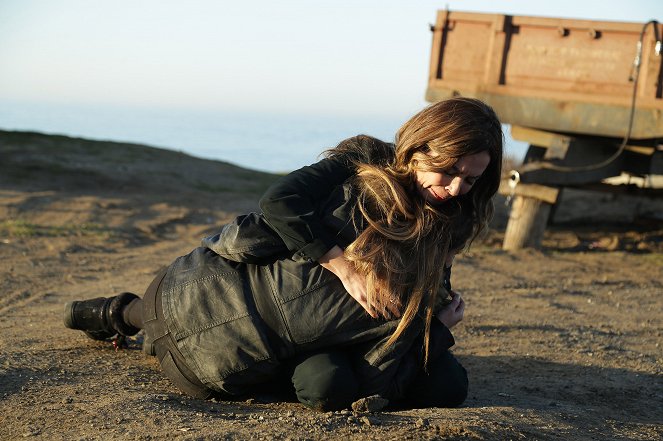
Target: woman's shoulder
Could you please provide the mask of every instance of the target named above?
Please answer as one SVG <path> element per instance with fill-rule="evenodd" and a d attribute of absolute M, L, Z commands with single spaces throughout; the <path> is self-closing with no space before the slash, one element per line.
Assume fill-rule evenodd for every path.
<path fill-rule="evenodd" d="M 327 151 L 326 156 L 332 158 L 343 160 L 350 163 L 361 164 L 386 165 L 392 161 L 395 155 L 394 144 L 388 143 L 371 136 L 361 134 L 342 141 L 334 148 Z"/>

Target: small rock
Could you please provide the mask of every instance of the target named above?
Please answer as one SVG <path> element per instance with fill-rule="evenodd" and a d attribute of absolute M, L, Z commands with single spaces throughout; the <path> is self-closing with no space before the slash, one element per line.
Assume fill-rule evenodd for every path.
<path fill-rule="evenodd" d="M 28 426 L 27 429 L 27 431 L 22 434 L 23 437 L 27 437 L 36 436 L 40 434 L 41 433 L 39 428 Z"/>
<path fill-rule="evenodd" d="M 368 397 L 362 398 L 352 403 L 352 409 L 356 412 L 375 412 L 381 410 L 389 404 L 389 400 L 386 399 L 378 395 L 373 395 Z"/>
<path fill-rule="evenodd" d="M 380 425 L 381 421 L 376 418 L 367 416 L 363 416 L 360 420 L 362 423 L 368 426 L 375 426 Z"/>
<path fill-rule="evenodd" d="M 425 427 L 429 424 L 428 420 L 423 418 L 420 418 L 415 421 L 415 426 L 419 428 Z"/>

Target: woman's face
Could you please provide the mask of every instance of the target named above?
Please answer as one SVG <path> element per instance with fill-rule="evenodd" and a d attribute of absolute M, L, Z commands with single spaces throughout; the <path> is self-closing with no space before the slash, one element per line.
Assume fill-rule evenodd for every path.
<path fill-rule="evenodd" d="M 415 171 L 418 190 L 423 197 L 429 202 L 435 204 L 442 203 L 454 197 L 465 194 L 470 191 L 476 180 L 483 174 L 490 162 L 490 155 L 486 150 L 478 153 L 461 157 L 448 169 L 441 172 L 437 171 Z"/>

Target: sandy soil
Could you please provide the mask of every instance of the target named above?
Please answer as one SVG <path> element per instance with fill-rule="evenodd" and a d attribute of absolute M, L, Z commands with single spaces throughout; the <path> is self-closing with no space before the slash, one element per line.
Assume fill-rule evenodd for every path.
<path fill-rule="evenodd" d="M 199 244 L 200 238 L 237 213 L 255 209 L 258 195 L 276 177 L 147 147 L 0 131 L 0 439 L 280 439 L 480 439 L 576 439 L 657 440 L 663 438 L 663 232 L 660 201 L 639 200 L 634 208 L 629 201 L 568 191 L 555 216 L 560 223 L 547 231 L 544 251 L 503 252 L 498 248 L 506 210 L 500 202 L 494 233 L 455 263 L 454 286 L 464 294 L 467 303 L 466 320 L 454 331 L 457 341 L 455 353 L 470 373 L 471 390 L 466 404 L 460 409 L 423 409 L 362 414 L 350 412 L 315 413 L 296 403 L 270 402 L 267 396 L 239 402 L 200 401 L 183 396 L 160 374 L 158 364 L 140 351 L 141 335 L 130 340 L 128 349 L 117 351 L 108 343 L 95 342 L 62 326 L 62 307 L 66 301 L 130 291 L 141 293 L 158 270 Z M 620 214 L 618 208 L 628 207 L 628 215 Z"/>

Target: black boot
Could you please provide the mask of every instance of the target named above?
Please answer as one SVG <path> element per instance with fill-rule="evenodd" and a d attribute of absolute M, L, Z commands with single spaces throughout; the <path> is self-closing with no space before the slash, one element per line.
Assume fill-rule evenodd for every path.
<path fill-rule="evenodd" d="M 140 329 L 128 324 L 123 320 L 122 311 L 130 302 L 139 297 L 131 293 L 122 293 L 120 295 L 108 298 L 98 298 L 82 301 L 73 301 L 65 304 L 64 313 L 64 324 L 67 328 L 84 331 L 91 338 L 97 340 L 104 340 L 112 337 L 118 334 L 125 336 L 135 335 Z"/>

